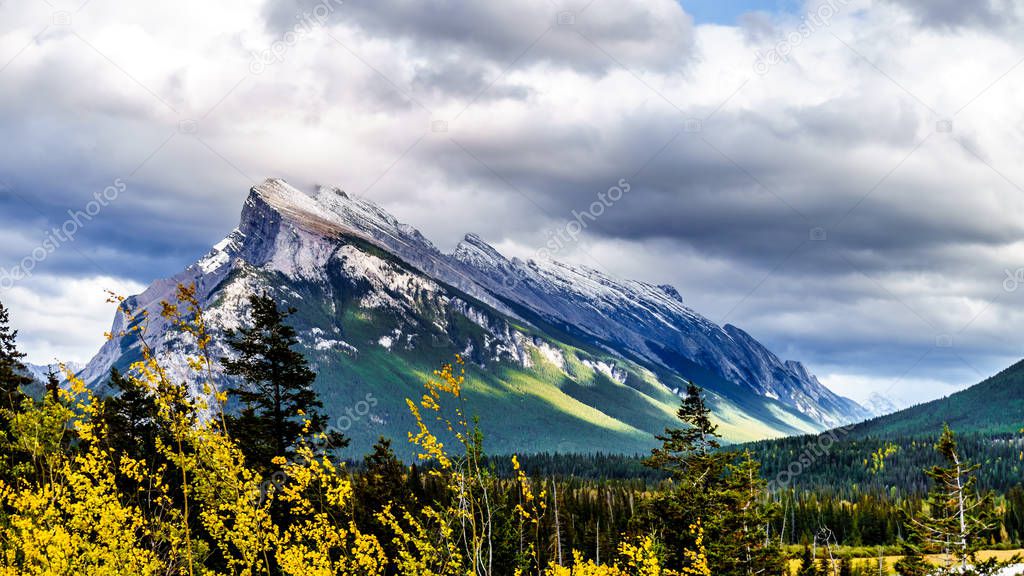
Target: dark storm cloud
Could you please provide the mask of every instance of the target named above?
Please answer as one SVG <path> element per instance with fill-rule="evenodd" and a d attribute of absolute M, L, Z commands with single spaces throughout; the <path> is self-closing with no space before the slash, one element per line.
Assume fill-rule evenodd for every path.
<path fill-rule="evenodd" d="M 16 244 L 4 243 L 0 248 L 0 258 L 10 266 L 16 265 L 42 247 L 49 253 L 34 266 L 33 274 L 67 275 L 79 277 L 95 275 L 129 278 L 141 282 L 147 282 L 199 256 L 209 249 L 211 230 L 218 222 L 199 211 L 191 218 L 168 217 L 181 209 L 147 201 L 147 197 L 168 197 L 169 191 L 154 185 L 115 177 L 108 182 L 74 184 L 76 173 L 57 172 L 49 177 L 61 184 L 51 184 L 10 180 L 10 195 L 0 192 L 0 203 L 4 219 L 21 232 L 22 240 Z M 103 190 L 116 188 L 121 190 L 110 203 L 102 203 Z M 95 201 L 99 196 L 102 206 Z"/>
<path fill-rule="evenodd" d="M 978 27 L 994 29 L 1005 28 L 1019 23 L 1020 15 L 1018 3 L 1013 0 L 979 0 L 968 2 L 957 0 L 886 0 L 886 1 L 903 7 L 909 11 L 925 26 L 954 29 Z"/>
<path fill-rule="evenodd" d="M 19 78 L 6 77 L 8 82 L 24 81 L 25 91 L 42 96 L 38 98 L 18 98 L 7 90 L 0 98 L 0 125 L 9 143 L 0 164 L 2 216 L 9 228 L 23 232 L 23 243 L 0 246 L 4 263 L 19 261 L 57 232 L 68 228 L 75 232 L 38 266 L 36 273 L 81 275 L 100 274 L 146 282 L 166 273 L 171 262 L 178 266 L 206 251 L 217 227 L 224 227 L 222 208 L 239 201 L 226 195 L 243 196 L 244 183 L 203 195 L 202 186 L 225 181 L 223 175 L 189 186 L 188 179 L 198 174 L 224 172 L 224 162 L 196 148 L 200 145 L 170 122 L 153 118 L 154 99 L 138 95 L 122 108 L 102 102 L 110 88 L 100 83 L 95 92 L 71 90 L 59 80 L 68 67 L 58 66 L 45 73 Z M 110 187 L 118 187 L 117 195 L 95 210 L 96 200 Z M 167 159 L 176 158 L 191 169 L 168 169 Z M 64 80 L 76 81 L 77 73 Z M 84 77 L 82 86 L 90 85 Z"/>
<path fill-rule="evenodd" d="M 433 0 L 425 2 L 402 0 L 351 0 L 332 16 L 331 23 L 347 23 L 369 35 L 410 42 L 416 56 L 443 57 L 453 52 L 493 61 L 505 65 L 549 62 L 586 72 L 598 74 L 619 65 L 616 61 L 644 69 L 679 69 L 685 65 L 693 50 L 693 20 L 671 0 L 629 1 L 609 4 L 579 0 L 558 5 L 546 0 L 531 0 L 515 3 L 460 0 Z M 268 27 L 276 33 L 284 33 L 294 25 L 297 14 L 312 13 L 318 3 L 314 0 L 268 0 L 263 9 Z"/>
<path fill-rule="evenodd" d="M 975 180 L 939 179 L 930 167 L 935 162 L 969 162 L 962 149 L 937 139 L 917 147 L 931 128 L 896 105 L 890 119 L 876 112 L 873 123 L 857 119 L 855 101 L 837 101 L 805 109 L 723 113 L 700 132 L 685 132 L 682 119 L 666 122 L 666 115 L 631 116 L 616 125 L 564 127 L 533 125 L 494 134 L 458 137 L 459 149 L 444 142 L 418 149 L 423 158 L 443 161 L 446 173 L 470 181 L 486 181 L 492 188 L 511 194 L 522 192 L 522 210 L 558 222 L 586 210 L 601 192 L 624 178 L 632 184 L 632 191 L 588 226 L 588 234 L 631 240 L 667 238 L 737 262 L 760 264 L 777 262 L 820 229 L 840 253 L 819 254 L 794 264 L 816 273 L 846 272 L 852 263 L 869 272 L 908 265 L 941 266 L 948 256 L 943 248 L 959 245 L 998 247 L 1023 237 L 1024 225 L 996 204 L 972 204 L 980 184 L 1008 190 L 998 175 L 988 170 Z M 900 170 L 888 175 L 904 156 L 919 152 L 924 160 L 910 159 Z"/>
<path fill-rule="evenodd" d="M 1020 341 L 1005 327 L 1019 320 L 1024 291 L 1005 291 L 1003 279 L 1022 265 L 1019 247 L 1024 234 L 1024 195 L 1015 186 L 1020 117 L 1011 98 L 1022 82 L 1006 69 L 1019 58 L 1001 32 L 1005 6 L 991 3 L 972 13 L 948 3 L 847 3 L 829 24 L 800 37 L 788 59 L 763 75 L 753 67 L 757 50 L 791 37 L 798 23 L 793 16 L 749 14 L 736 27 L 694 27 L 685 10 L 671 0 L 578 3 L 358 0 L 338 4 L 319 24 L 302 20 L 324 2 L 271 0 L 254 12 L 203 4 L 160 12 L 94 0 L 71 27 L 55 27 L 34 38 L 52 20 L 43 3 L 12 16 L 9 4 L 0 17 L 0 66 L 23 46 L 29 46 L 0 76 L 0 129 L 9 143 L 0 159 L 0 257 L 7 268 L 36 248 L 50 230 L 118 178 L 127 189 L 40 266 L 40 273 L 62 278 L 123 277 L 146 283 L 189 265 L 234 226 L 249 185 L 268 175 L 299 183 L 327 182 L 380 203 L 448 249 L 470 230 L 527 258 L 623 179 L 631 190 L 591 219 L 582 235 L 555 255 L 625 277 L 676 284 L 687 303 L 713 320 L 738 325 L 786 356 L 835 373 L 894 381 L 927 351 L 934 357 L 910 375 L 923 382 L 969 383 L 1011 359 Z M 927 102 L 972 103 L 945 133 Z M 273 51 L 258 73 L 242 77 L 264 51 Z M 953 334 L 954 346 L 936 349 L 937 337 Z M 977 59 L 979 42 L 993 58 Z M 981 41 L 960 33 L 969 25 Z"/>
<path fill-rule="evenodd" d="M 456 57 L 440 58 L 429 65 L 417 66 L 411 81 L 411 87 L 414 93 L 440 97 L 447 95 L 463 98 L 479 97 L 485 100 L 503 99 L 524 100 L 534 91 L 530 86 L 500 84 L 491 86 L 490 75 L 495 72 L 474 59 L 467 59 Z"/>

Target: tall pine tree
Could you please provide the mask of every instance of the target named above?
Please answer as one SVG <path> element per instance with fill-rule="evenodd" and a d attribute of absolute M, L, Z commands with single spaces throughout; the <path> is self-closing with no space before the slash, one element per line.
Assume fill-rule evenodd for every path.
<path fill-rule="evenodd" d="M 27 370 L 23 361 L 26 355 L 18 350 L 16 341 L 18 336 L 18 331 L 11 328 L 8 309 L 0 302 L 0 408 L 16 411 L 20 410 L 22 401 L 24 398 L 23 387 L 33 383 L 33 379 L 27 376 Z"/>
<path fill-rule="evenodd" d="M 702 389 L 690 382 L 686 394 L 677 413 L 677 417 L 683 424 L 684 428 L 666 429 L 664 434 L 655 436 L 663 445 L 653 450 L 651 456 L 644 462 L 646 466 L 667 472 L 677 479 L 689 478 L 695 481 L 707 476 L 702 472 L 715 461 L 714 453 L 721 445 L 717 427 L 711 420 L 711 411 L 705 403 Z M 703 468 L 694 476 L 695 468 Z"/>
<path fill-rule="evenodd" d="M 16 343 L 18 333 L 9 326 L 9 311 L 0 302 L 0 478 L 11 481 L 24 471 L 29 459 L 23 451 L 15 449 L 16 440 L 12 423 L 22 409 L 25 398 L 23 388 L 34 381 L 26 375 L 26 367 L 23 362 L 25 354 L 18 350 Z"/>
<path fill-rule="evenodd" d="M 655 437 L 663 444 L 652 451 L 651 456 L 644 461 L 644 465 L 670 474 L 674 485 L 672 489 L 656 495 L 644 505 L 640 519 L 644 529 L 662 532 L 669 555 L 667 567 L 681 569 L 684 561 L 677 551 L 694 549 L 696 543 L 690 527 L 700 521 L 705 525 L 714 525 L 713 516 L 721 511 L 716 484 L 726 470 L 728 456 L 718 451 L 721 445 L 716 425 L 711 422 L 711 412 L 705 403 L 702 390 L 691 383 L 676 415 L 683 427 L 665 430 L 664 434 Z M 706 542 L 714 542 L 717 535 L 706 529 Z"/>
<path fill-rule="evenodd" d="M 798 576 L 823 576 L 819 571 L 819 566 L 815 558 L 809 545 L 805 544 L 799 561 L 799 567 L 797 573 Z"/>
<path fill-rule="evenodd" d="M 165 433 L 160 421 L 159 410 L 154 395 L 138 381 L 124 376 L 116 368 L 112 368 L 108 383 L 113 395 L 105 400 L 100 414 L 107 433 L 105 439 L 115 458 L 126 456 L 153 464 L 158 460 L 156 441 L 157 437 Z"/>
<path fill-rule="evenodd" d="M 57 371 L 52 366 L 47 369 L 47 380 L 45 384 L 45 391 L 46 395 L 52 402 L 59 402 L 59 392 L 61 380 Z"/>
<path fill-rule="evenodd" d="M 946 555 L 947 562 L 938 574 L 955 574 L 967 576 L 986 576 L 995 573 L 1007 564 L 993 560 L 979 561 L 976 553 L 985 545 L 985 534 L 990 532 L 997 526 L 992 494 L 978 492 L 976 474 L 981 466 L 965 461 L 954 434 L 947 424 L 935 448 L 946 464 L 934 466 L 925 472 L 933 482 L 924 512 L 911 520 L 913 543 L 902 567 L 910 572 L 923 566 L 919 558 L 922 551 Z"/>
<path fill-rule="evenodd" d="M 759 473 L 759 464 L 748 451 L 744 455 L 720 450 L 721 441 L 701 389 L 691 383 L 677 413 L 683 427 L 667 430 L 656 438 L 663 443 L 643 462 L 646 466 L 668 472 L 676 486 L 645 503 L 640 524 L 660 532 L 670 555 L 668 567 L 683 569 L 683 559 L 673 555 L 673 551 L 693 549 L 695 544 L 690 526 L 700 521 L 704 527 L 707 556 L 712 569 L 717 576 L 742 576 L 783 569 L 782 553 L 768 538 L 768 528 L 779 515 L 779 507 L 768 500 L 765 484 Z"/>
<path fill-rule="evenodd" d="M 315 435 L 326 432 L 327 418 L 318 411 L 324 407 L 312 387 L 316 376 L 301 353 L 294 349 L 299 343 L 295 329 L 285 322 L 297 310 L 290 308 L 282 311 L 268 294 L 250 296 L 251 325 L 236 331 L 227 331 L 227 344 L 238 356 L 220 359 L 226 374 L 240 378 L 240 383 L 227 391 L 242 404 L 240 412 L 228 420 L 229 429 L 254 465 L 266 468 L 275 456 L 290 457 L 303 433 L 303 419 L 309 420 L 308 434 Z M 348 441 L 339 433 L 333 433 L 327 443 L 332 448 L 344 447 Z"/>
<path fill-rule="evenodd" d="M 373 452 L 365 456 L 363 461 L 364 467 L 363 472 L 356 477 L 353 485 L 354 493 L 354 513 L 357 524 L 369 534 L 376 536 L 390 558 L 397 557 L 398 550 L 394 543 L 397 536 L 393 528 L 380 520 L 377 516 L 386 506 L 392 505 L 396 514 L 400 515 L 407 511 L 413 512 L 417 510 L 418 500 L 409 483 L 409 470 L 403 462 L 399 460 L 393 450 L 389 439 L 381 437 L 373 448 Z"/>
<path fill-rule="evenodd" d="M 717 541 L 710 541 L 708 545 L 709 560 L 717 570 L 717 574 L 743 576 L 759 574 L 776 574 L 783 571 L 785 564 L 783 553 L 776 539 L 770 538 L 769 529 L 781 516 L 781 507 L 768 495 L 767 482 L 760 476 L 760 464 L 748 449 L 733 456 L 733 460 L 727 464 L 724 476 L 710 488 L 715 491 L 718 511 L 703 520 L 708 535 L 722 535 Z"/>

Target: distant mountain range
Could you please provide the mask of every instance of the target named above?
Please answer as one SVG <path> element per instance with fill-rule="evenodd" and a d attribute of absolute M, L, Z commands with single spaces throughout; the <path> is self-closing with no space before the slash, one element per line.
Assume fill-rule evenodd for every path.
<path fill-rule="evenodd" d="M 37 381 L 43 383 L 47 381 L 49 372 L 52 370 L 60 377 L 61 381 L 65 381 L 65 375 L 61 372 L 60 363 L 56 362 L 54 364 L 46 365 L 32 364 L 30 363 L 26 364 L 28 375 Z M 85 365 L 75 362 L 64 362 L 65 368 L 75 374 L 85 368 Z"/>
<path fill-rule="evenodd" d="M 788 437 L 746 444 L 763 465 L 762 471 L 782 488 L 850 495 L 860 493 L 889 493 L 891 489 L 905 493 L 924 493 L 929 485 L 922 471 L 942 461 L 933 446 L 947 424 L 956 432 L 964 457 L 970 462 L 984 464 L 978 472 L 980 486 L 1002 492 L 1020 483 L 1024 473 L 1024 360 L 979 383 L 946 397 L 815 436 Z M 872 463 L 879 450 L 888 453 L 883 467 Z"/>
<path fill-rule="evenodd" d="M 719 326 L 686 307 L 675 288 L 616 279 L 594 269 L 555 262 L 508 259 L 476 235 L 468 234 L 452 253 L 442 253 L 416 230 L 373 204 L 330 187 L 309 195 L 273 178 L 252 189 L 243 207 L 240 224 L 207 255 L 174 277 L 156 281 L 128 304 L 151 311 L 149 338 L 170 370 L 189 385 L 184 357 L 192 350 L 189 341 L 159 318 L 159 301 L 172 298 L 177 283 L 196 283 L 214 333 L 238 326 L 245 314 L 248 294 L 266 290 L 280 302 L 299 309 L 292 321 L 302 338 L 303 350 L 319 374 L 316 385 L 334 422 L 353 440 L 354 450 L 365 450 L 379 435 L 404 438 L 411 425 L 404 399 L 419 396 L 422 381 L 440 363 L 460 352 L 469 363 L 465 400 L 469 412 L 480 416 L 490 452 L 593 451 L 634 453 L 651 447 L 654 434 L 673 423 L 681 392 L 689 379 L 706 388 L 725 437 L 733 442 L 813 432 L 870 417 L 868 410 L 828 390 L 798 362 L 782 361 L 743 330 L 731 325 Z M 132 337 L 109 340 L 80 374 L 101 389 L 111 366 L 123 367 L 139 357 L 139 343 Z M 117 334 L 125 328 L 125 318 L 118 312 L 112 331 Z"/>
<path fill-rule="evenodd" d="M 916 436 L 933 437 L 940 433 L 945 423 L 961 434 L 974 433 L 990 435 L 1001 434 L 1014 434 L 1024 429 L 1024 359 L 980 383 L 946 397 L 918 405 L 860 423 L 850 429 L 850 435 L 855 438 L 871 437 L 882 438 L 912 438 Z"/>

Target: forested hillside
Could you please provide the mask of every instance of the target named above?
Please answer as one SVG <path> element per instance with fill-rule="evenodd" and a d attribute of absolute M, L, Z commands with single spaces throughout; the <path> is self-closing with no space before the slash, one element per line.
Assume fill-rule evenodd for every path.
<path fill-rule="evenodd" d="M 974 386 L 953 395 L 855 425 L 833 430 L 822 435 L 799 436 L 752 443 L 744 446 L 754 451 L 763 463 L 766 475 L 786 487 L 830 493 L 846 497 L 856 493 L 878 493 L 921 494 L 927 487 L 918 471 L 936 463 L 938 457 L 932 448 L 946 424 L 958 431 L 964 453 L 974 461 L 986 464 L 979 472 L 979 482 L 984 487 L 1004 492 L 1020 482 L 1024 473 L 1024 360 Z"/>
<path fill-rule="evenodd" d="M 1024 427 L 1024 359 L 978 384 L 949 396 L 864 422 L 850 429 L 850 436 L 854 438 L 902 438 L 936 436 L 945 423 L 964 433 L 1000 434 L 1015 433 Z"/>

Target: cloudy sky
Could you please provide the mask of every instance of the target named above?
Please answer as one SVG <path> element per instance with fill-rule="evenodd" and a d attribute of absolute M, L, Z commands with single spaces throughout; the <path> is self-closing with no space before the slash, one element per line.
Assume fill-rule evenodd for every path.
<path fill-rule="evenodd" d="M 738 324 L 785 358 L 802 359 L 830 386 L 860 401 L 877 391 L 902 404 L 935 397 L 988 376 L 1021 358 L 1024 288 L 1024 167 L 1018 157 L 1024 143 L 1022 12 L 1011 1 L 859 0 L 702 0 L 513 0 L 309 0 L 133 2 L 106 0 L 0 0 L 0 297 L 9 306 L 33 362 L 89 359 L 112 318 L 103 289 L 130 293 L 191 263 L 234 226 L 248 187 L 270 175 L 303 187 L 332 183 L 379 203 L 447 249 L 473 231 L 513 256 L 529 257 L 608 188 L 625 179 L 632 189 L 556 255 L 621 276 L 676 285 L 689 305 L 717 322 Z"/>

